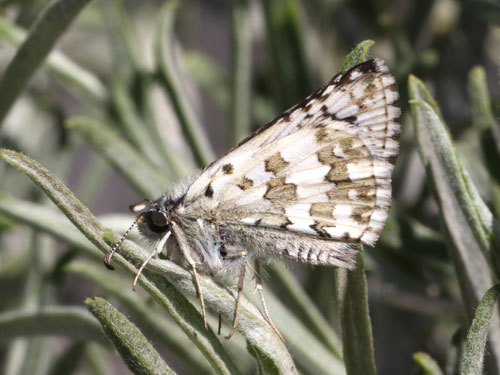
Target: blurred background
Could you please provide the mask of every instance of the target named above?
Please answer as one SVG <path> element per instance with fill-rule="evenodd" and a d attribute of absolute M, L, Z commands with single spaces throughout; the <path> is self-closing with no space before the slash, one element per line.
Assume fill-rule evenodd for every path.
<path fill-rule="evenodd" d="M 308 95 L 339 71 L 348 52 L 362 41 L 373 40 L 369 56 L 384 59 L 397 80 L 401 97 L 403 130 L 401 152 L 393 178 L 394 200 L 391 216 L 375 249 L 366 248 L 365 262 L 377 368 L 380 374 L 420 374 L 412 355 L 420 350 L 429 353 L 449 374 L 453 374 L 457 346 L 469 321 L 447 234 L 418 153 L 408 105 L 408 74 L 413 74 L 424 81 L 436 99 L 462 161 L 495 218 L 500 210 L 495 172 L 483 158 L 483 146 L 471 101 L 471 70 L 480 64 L 489 94 L 493 124 L 500 111 L 498 76 L 500 49 L 500 4 L 496 1 L 279 0 L 197 1 L 136 1 L 115 0 L 82 2 L 83 10 L 68 20 L 68 28 L 56 29 L 61 19 L 43 16 L 52 2 L 42 0 L 0 1 L 0 117 L 0 146 L 27 154 L 58 176 L 105 225 L 122 234 L 133 219 L 127 207 L 145 198 L 156 198 L 176 182 L 193 175 L 250 133 Z M 115 294 L 68 264 L 83 259 L 100 268 L 100 256 L 29 179 L 5 163 L 0 163 L 0 314 L 40 310 L 47 306 L 83 308 L 84 298 L 104 294 L 127 316 L 137 314 Z M 105 362 L 109 374 L 128 372 L 118 356 L 100 344 L 23 329 L 10 326 L 4 339 L 0 329 L 0 374 L 93 374 Z M 321 317 L 338 332 L 333 270 L 296 264 L 287 265 Z M 208 365 L 193 365 L 185 355 L 191 345 L 173 325 L 172 333 L 180 348 L 144 328 L 146 335 L 173 368 L 182 374 L 208 370 Z M 281 302 L 301 320 L 302 314 L 283 291 L 280 265 L 267 270 L 266 286 L 284 297 Z M 230 350 L 243 373 L 254 373 L 255 366 L 240 337 Z M 170 318 L 140 291 L 132 295 L 162 319 Z M 37 30 L 39 37 L 21 53 L 19 47 L 31 28 Z M 320 370 L 297 357 L 300 371 L 313 374 Z M 129 293 L 132 279 L 123 275 L 115 276 Z M 61 35 L 54 48 L 47 44 L 53 33 Z M 47 47 L 48 58 L 36 57 Z M 141 317 L 132 319 L 140 327 Z M 277 323 L 281 317 L 271 314 Z"/>

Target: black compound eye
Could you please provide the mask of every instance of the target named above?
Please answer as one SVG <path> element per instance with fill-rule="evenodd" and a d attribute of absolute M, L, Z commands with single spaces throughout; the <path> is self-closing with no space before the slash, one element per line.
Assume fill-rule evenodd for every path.
<path fill-rule="evenodd" d="M 169 228 L 168 222 L 166 216 L 162 212 L 156 211 L 151 211 L 146 214 L 146 218 L 148 223 L 148 226 L 150 230 L 156 233 L 161 233 L 166 232 Z"/>

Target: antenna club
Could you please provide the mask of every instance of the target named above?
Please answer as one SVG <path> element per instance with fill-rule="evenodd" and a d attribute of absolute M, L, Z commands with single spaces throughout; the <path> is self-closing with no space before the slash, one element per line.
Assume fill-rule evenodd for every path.
<path fill-rule="evenodd" d="M 113 251 L 109 252 L 104 256 L 103 261 L 106 268 L 112 271 L 113 271 L 116 269 L 111 263 L 112 252 Z"/>

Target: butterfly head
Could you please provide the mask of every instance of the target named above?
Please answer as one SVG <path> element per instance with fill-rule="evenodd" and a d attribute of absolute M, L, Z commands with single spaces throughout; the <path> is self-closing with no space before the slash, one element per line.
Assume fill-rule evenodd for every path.
<path fill-rule="evenodd" d="M 137 217 L 137 225 L 139 230 L 146 238 L 157 239 L 161 237 L 170 230 L 170 219 L 171 213 L 176 202 L 168 197 L 163 195 L 162 197 L 154 201 L 144 201 L 130 207 L 133 212 L 140 213 Z"/>
<path fill-rule="evenodd" d="M 129 207 L 131 211 L 138 214 L 136 218 L 130 227 L 114 245 L 104 258 L 104 263 L 107 268 L 113 270 L 115 269 L 111 263 L 111 259 L 114 253 L 118 250 L 125 239 L 132 229 L 137 226 L 140 232 L 146 237 L 154 240 L 162 238 L 170 232 L 170 220 L 171 214 L 179 199 L 173 199 L 165 195 L 154 201 L 144 200 Z"/>

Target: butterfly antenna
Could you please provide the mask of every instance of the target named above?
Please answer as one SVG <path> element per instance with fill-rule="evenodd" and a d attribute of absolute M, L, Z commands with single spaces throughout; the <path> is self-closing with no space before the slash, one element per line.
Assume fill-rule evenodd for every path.
<path fill-rule="evenodd" d="M 103 262 L 104 260 L 104 265 L 110 270 L 115 270 L 115 268 L 111 263 L 111 261 L 112 257 L 122 244 L 125 239 L 132 229 L 136 226 L 139 219 L 142 215 L 138 215 L 132 224 L 126 231 L 122 236 L 117 243 L 114 244 L 112 248 L 104 257 Z"/>

